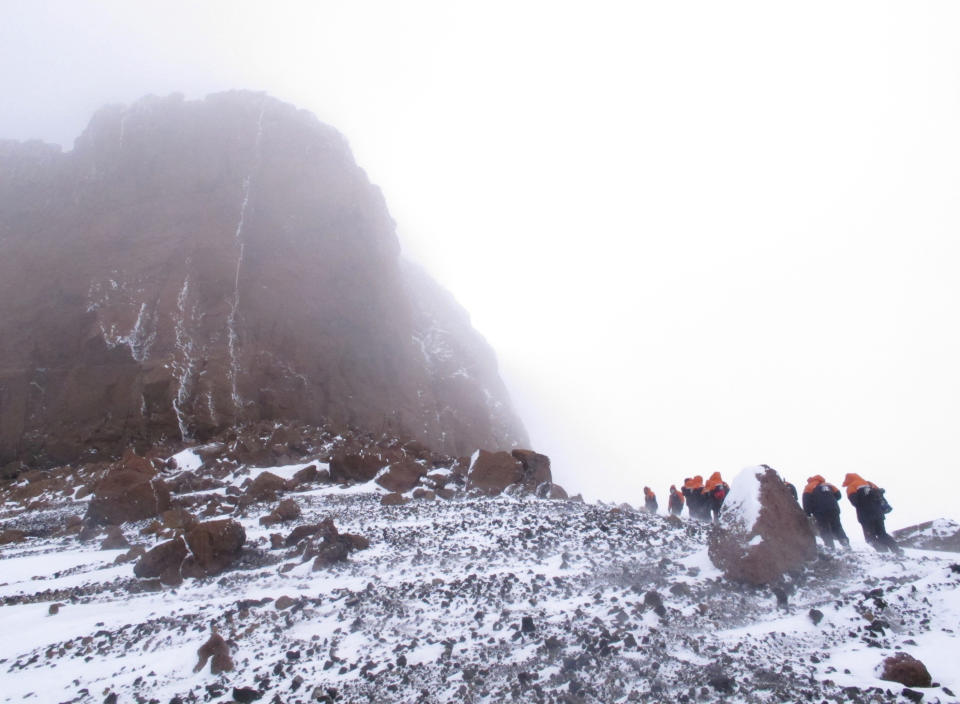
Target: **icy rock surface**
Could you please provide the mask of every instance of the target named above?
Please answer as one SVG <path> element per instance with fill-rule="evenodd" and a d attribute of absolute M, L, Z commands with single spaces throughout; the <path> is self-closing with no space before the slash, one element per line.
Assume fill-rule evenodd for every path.
<path fill-rule="evenodd" d="M 398 507 L 380 507 L 381 487 L 371 482 L 344 489 L 330 485 L 292 493 L 303 514 L 282 531 L 332 518 L 340 532 L 365 536 L 371 545 L 341 562 L 316 572 L 289 548 L 271 549 L 270 532 L 257 519 L 270 505 L 257 503 L 237 515 L 248 537 L 236 568 L 214 578 L 190 579 L 174 590 L 133 578 L 131 563 L 114 563 L 122 551 L 104 551 L 71 535 L 54 535 L 84 504 L 67 498 L 28 512 L 9 502 L 2 511 L 3 527 L 29 529 L 33 538 L 0 548 L 1 701 L 99 701 L 112 691 L 123 701 L 226 701 L 234 689 L 264 694 L 262 701 L 438 702 L 795 701 L 896 701 L 900 691 L 877 679 L 875 668 L 884 658 L 902 650 L 925 662 L 939 688 L 926 691 L 930 700 L 956 701 L 960 678 L 954 663 L 960 607 L 960 575 L 943 554 L 911 551 L 902 560 L 865 552 L 820 557 L 784 586 L 780 599 L 770 590 L 731 583 L 709 564 L 705 550 L 706 525 L 580 502 L 509 498 L 413 501 Z M 211 626 L 226 640 L 235 669 L 214 675 L 209 667 L 195 673 L 199 648 L 211 638 Z M 225 478 L 223 492 L 266 470 L 243 468 Z M 126 535 L 148 548 L 160 539 L 139 535 L 144 524 L 124 524 Z M 295 465 L 269 470 L 288 479 L 304 467 Z"/>

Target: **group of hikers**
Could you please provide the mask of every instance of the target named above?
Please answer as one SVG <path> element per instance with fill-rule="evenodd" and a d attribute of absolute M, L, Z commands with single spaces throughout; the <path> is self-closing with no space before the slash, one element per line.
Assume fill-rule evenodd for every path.
<path fill-rule="evenodd" d="M 885 515 L 892 510 L 884 495 L 884 490 L 854 473 L 848 473 L 842 485 L 846 490 L 848 500 L 854 507 L 867 543 L 879 551 L 902 553 L 902 549 L 885 530 Z M 814 520 L 818 532 L 826 547 L 832 550 L 836 542 L 849 550 L 849 540 L 843 529 L 840 518 L 841 491 L 819 474 L 808 478 L 801 500 L 794 485 L 788 482 L 784 482 L 794 499 L 800 503 L 804 512 Z M 705 483 L 700 475 L 685 479 L 680 490 L 671 484 L 668 502 L 668 511 L 671 515 L 680 516 L 685 505 L 691 518 L 706 521 L 717 521 L 724 501 L 730 489 L 719 472 L 714 472 Z M 650 487 L 644 487 L 645 511 L 652 513 L 658 512 L 657 497 Z"/>

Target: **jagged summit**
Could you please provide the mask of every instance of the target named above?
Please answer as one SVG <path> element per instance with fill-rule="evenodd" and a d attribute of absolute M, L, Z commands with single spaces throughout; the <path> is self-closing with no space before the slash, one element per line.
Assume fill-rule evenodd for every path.
<path fill-rule="evenodd" d="M 41 464 L 64 462 L 90 452 L 116 454 L 131 442 L 146 446 L 165 438 L 202 440 L 235 424 L 267 420 L 343 425 L 415 439 L 450 455 L 528 444 L 521 424 L 513 413 L 491 349 L 471 326 L 465 312 L 424 272 L 403 263 L 394 225 L 381 193 L 356 164 L 344 137 L 309 113 L 256 92 L 228 92 L 189 102 L 178 96 L 145 98 L 128 107 L 109 106 L 96 113 L 70 153 L 39 143 L 0 142 L 0 465 L 15 459 Z"/>

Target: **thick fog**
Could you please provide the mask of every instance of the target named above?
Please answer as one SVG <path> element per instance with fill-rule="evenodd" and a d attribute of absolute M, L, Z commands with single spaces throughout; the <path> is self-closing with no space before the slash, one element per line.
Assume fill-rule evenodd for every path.
<path fill-rule="evenodd" d="M 665 506 L 668 485 L 719 470 L 729 479 L 745 465 L 769 463 L 799 486 L 815 472 L 838 484 L 849 470 L 888 488 L 891 527 L 958 513 L 951 485 L 960 471 L 960 276 L 960 4 L 867 2 L 471 3 L 461 2 L 70 2 L 4 2 L 0 7 L 0 137 L 61 142 L 67 149 L 99 105 L 178 91 L 192 98 L 228 88 L 259 89 L 311 111 L 346 134 L 359 162 L 383 189 L 407 255 L 421 262 L 458 298 L 498 353 L 503 373 L 536 449 L 552 456 L 556 480 L 587 498 L 641 504 L 643 485 L 653 486 Z"/>

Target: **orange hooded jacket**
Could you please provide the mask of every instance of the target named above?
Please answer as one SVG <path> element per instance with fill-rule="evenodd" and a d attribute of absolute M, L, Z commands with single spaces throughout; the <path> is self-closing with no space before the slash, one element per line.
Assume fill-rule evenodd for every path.
<path fill-rule="evenodd" d="M 702 490 L 703 493 L 707 494 L 714 490 L 716 487 L 725 483 L 722 478 L 720 472 L 714 472 L 710 477 L 706 483 Z"/>
<path fill-rule="evenodd" d="M 820 484 L 826 484 L 832 493 L 837 491 L 835 486 L 826 482 L 825 478 L 820 475 L 815 475 L 812 477 L 808 478 L 806 486 L 803 493 L 805 494 L 812 493 Z"/>
<path fill-rule="evenodd" d="M 655 498 L 655 493 L 648 487 L 644 487 L 644 494 L 647 499 Z"/>
<path fill-rule="evenodd" d="M 698 475 L 690 479 L 685 480 L 684 484 L 684 488 L 692 490 L 698 490 L 703 488 L 703 481 L 702 476 Z"/>
<path fill-rule="evenodd" d="M 867 486 L 873 489 L 879 489 L 879 487 L 871 482 L 865 480 L 857 474 L 853 473 L 848 473 L 845 477 L 842 486 L 847 487 L 847 495 L 850 496 L 857 492 L 862 486 Z"/>
<path fill-rule="evenodd" d="M 676 485 L 671 485 L 670 490 L 671 497 L 674 497 L 674 499 L 679 501 L 682 505 L 685 501 L 685 498 L 681 492 L 677 490 Z"/>

